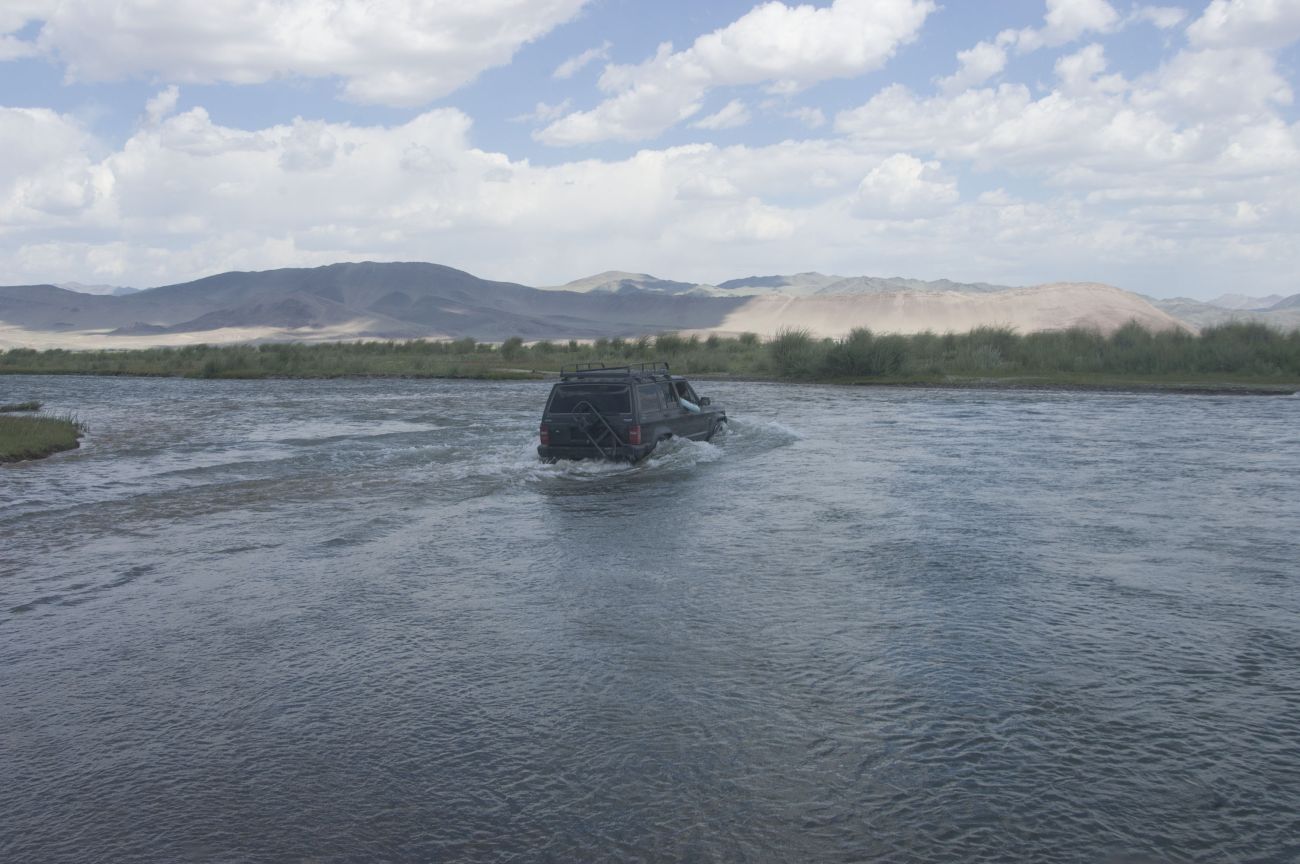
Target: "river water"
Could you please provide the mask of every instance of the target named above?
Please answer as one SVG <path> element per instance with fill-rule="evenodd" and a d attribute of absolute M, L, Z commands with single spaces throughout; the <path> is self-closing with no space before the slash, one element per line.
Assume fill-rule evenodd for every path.
<path fill-rule="evenodd" d="M 1300 846 L 1300 399 L 846 388 L 739 383 L 701 385 L 735 421 L 714 443 L 669 446 L 640 466 L 540 465 L 532 448 L 547 384 L 392 380 L 227 382 L 0 377 L 0 402 L 37 398 L 92 427 L 81 451 L 0 469 L 0 861 L 767 861 L 1296 862 Z"/>

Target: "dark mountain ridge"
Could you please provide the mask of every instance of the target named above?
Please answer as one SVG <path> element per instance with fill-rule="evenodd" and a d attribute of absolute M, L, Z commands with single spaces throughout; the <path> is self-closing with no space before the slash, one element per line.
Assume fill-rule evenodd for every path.
<path fill-rule="evenodd" d="M 630 291 L 585 293 L 541 290 L 514 283 L 485 280 L 444 265 L 409 262 L 389 263 L 362 262 L 255 272 L 228 272 L 181 284 L 158 287 L 123 296 L 86 295 L 49 285 L 0 287 L 0 320 L 36 330 L 112 330 L 122 334 L 197 332 L 234 327 L 319 328 L 349 325 L 354 335 L 374 338 L 463 337 L 497 340 L 517 335 L 527 338 L 585 338 L 639 334 L 651 331 L 715 326 L 746 299 Z"/>

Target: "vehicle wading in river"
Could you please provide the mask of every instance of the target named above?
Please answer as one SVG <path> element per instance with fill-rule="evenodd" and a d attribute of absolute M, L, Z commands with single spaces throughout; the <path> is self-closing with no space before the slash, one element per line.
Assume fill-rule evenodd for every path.
<path fill-rule="evenodd" d="M 651 454 L 660 442 L 674 437 L 708 442 L 727 421 L 726 412 L 707 397 L 700 397 L 684 377 L 671 374 L 667 362 L 608 367 L 597 362 L 562 368 L 560 381 L 553 386 L 545 407 L 540 426 L 539 456 L 548 462 L 563 459 L 600 459 L 636 462 Z"/>

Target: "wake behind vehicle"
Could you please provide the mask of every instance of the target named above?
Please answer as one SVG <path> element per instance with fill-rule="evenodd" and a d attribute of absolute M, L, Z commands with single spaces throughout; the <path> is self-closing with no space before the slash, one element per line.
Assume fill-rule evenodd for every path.
<path fill-rule="evenodd" d="M 637 462 L 649 455 L 662 441 L 676 437 L 708 442 L 728 420 L 724 410 L 697 394 L 685 377 L 672 375 L 666 362 L 610 367 L 593 363 L 561 368 L 561 380 L 554 385 L 546 404 L 540 427 L 539 457 L 549 461 L 560 459 L 602 459 Z"/>

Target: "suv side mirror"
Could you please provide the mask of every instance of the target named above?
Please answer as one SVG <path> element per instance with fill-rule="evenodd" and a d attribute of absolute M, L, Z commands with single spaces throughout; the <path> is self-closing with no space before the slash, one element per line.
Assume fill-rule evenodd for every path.
<path fill-rule="evenodd" d="M 700 406 L 709 406 L 711 403 L 711 399 L 708 397 L 702 397 L 700 400 Z"/>

